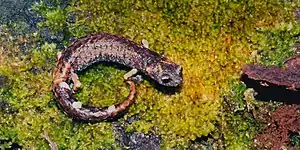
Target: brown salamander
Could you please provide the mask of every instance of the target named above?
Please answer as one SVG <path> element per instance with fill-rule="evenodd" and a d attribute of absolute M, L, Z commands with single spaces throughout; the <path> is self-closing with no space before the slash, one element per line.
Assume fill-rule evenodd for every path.
<path fill-rule="evenodd" d="M 93 63 L 103 61 L 116 63 L 135 69 L 138 71 L 143 73 L 159 83 L 161 85 L 169 87 L 176 87 L 182 83 L 182 67 L 168 60 L 164 57 L 155 52 L 150 50 L 146 47 L 135 43 L 121 36 L 104 33 L 100 33 L 98 34 L 91 34 L 73 41 L 58 57 L 58 61 L 53 71 L 52 89 L 58 102 L 66 113 L 70 116 L 78 120 L 89 121 L 97 121 L 114 119 L 117 114 L 124 111 L 133 101 L 136 92 L 134 83 L 128 79 L 127 82 L 130 86 L 130 93 L 126 100 L 123 103 L 101 108 L 97 107 L 81 106 L 81 105 L 72 94 L 75 91 L 81 86 L 76 72 L 83 70 Z M 69 86 L 73 83 L 73 87 Z"/>

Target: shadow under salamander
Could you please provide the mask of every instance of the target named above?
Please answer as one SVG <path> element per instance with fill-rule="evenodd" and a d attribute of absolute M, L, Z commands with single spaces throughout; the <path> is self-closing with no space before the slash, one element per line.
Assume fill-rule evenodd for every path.
<path fill-rule="evenodd" d="M 141 74 L 144 81 L 145 80 L 146 80 L 150 82 L 151 86 L 152 86 L 157 90 L 160 92 L 164 93 L 162 94 L 172 95 L 178 92 L 180 92 L 180 91 L 182 87 L 181 85 L 176 87 L 169 87 L 161 85 L 157 82 L 146 75 L 142 74 L 143 73 L 139 73 L 137 74 Z"/>
<path fill-rule="evenodd" d="M 248 76 L 244 74 L 243 74 L 241 78 L 241 82 L 242 81 L 246 84 L 248 88 L 253 88 L 257 93 L 258 94 L 254 97 L 258 100 L 265 101 L 275 100 L 274 101 L 284 102 L 288 104 L 300 104 L 300 91 L 295 91 L 287 89 L 288 88 L 284 86 L 280 86 L 270 83 L 265 82 L 269 85 L 267 86 L 263 86 L 259 83 L 262 81 L 258 80 L 259 81 L 248 78 Z"/>

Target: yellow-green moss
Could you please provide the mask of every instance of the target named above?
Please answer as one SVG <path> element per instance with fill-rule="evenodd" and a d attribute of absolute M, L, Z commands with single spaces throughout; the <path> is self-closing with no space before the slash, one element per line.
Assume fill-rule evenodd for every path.
<path fill-rule="evenodd" d="M 167 149 L 171 147 L 184 148 L 190 141 L 202 136 L 206 136 L 213 131 L 218 131 L 216 123 L 225 125 L 224 121 L 233 120 L 237 122 L 227 126 L 223 126 L 226 145 L 230 148 L 247 148 L 251 139 L 250 135 L 244 142 L 245 136 L 236 136 L 236 134 L 230 134 L 230 130 L 239 132 L 243 135 L 252 134 L 255 130 L 240 116 L 234 116 L 230 119 L 221 119 L 223 115 L 222 108 L 222 96 L 230 94 L 232 87 L 232 79 L 234 83 L 238 82 L 241 66 L 245 63 L 251 61 L 251 52 L 256 51 L 263 51 L 263 53 L 274 53 L 269 51 L 280 47 L 279 52 L 275 52 L 276 56 L 285 57 L 291 53 L 286 52 L 295 40 L 293 36 L 299 34 L 298 24 L 293 20 L 293 9 L 300 5 L 293 2 L 286 2 L 267 0 L 218 1 L 214 0 L 206 1 L 182 0 L 174 1 L 126 1 L 114 0 L 110 1 L 90 0 L 72 1 L 65 10 L 58 6 L 47 9 L 43 3 L 34 7 L 45 17 L 45 21 L 41 23 L 41 27 L 48 26 L 54 31 L 64 32 L 68 36 L 80 37 L 89 33 L 103 31 L 123 35 L 139 43 L 143 38 L 148 41 L 151 49 L 165 55 L 171 60 L 183 66 L 184 82 L 180 91 L 173 95 L 167 95 L 154 88 L 147 80 L 139 85 L 136 103 L 130 107 L 129 113 L 125 117 L 138 115 L 140 120 L 133 122 L 127 129 L 146 133 L 150 131 L 163 137 L 162 147 Z M 94 149 L 104 147 L 116 147 L 110 127 L 110 123 L 84 124 L 73 122 L 56 106 L 49 88 L 51 80 L 50 73 L 55 61 L 55 46 L 51 44 L 45 44 L 40 51 L 34 50 L 23 59 L 8 56 L 0 66 L 0 74 L 8 76 L 11 82 L 8 87 L 1 89 L 3 99 L 10 103 L 14 109 L 19 111 L 15 114 L 0 113 L 5 119 L 1 123 L 4 127 L 0 132 L 0 139 L 12 139 L 26 148 L 33 147 L 46 147 L 46 141 L 39 135 L 46 129 L 61 148 L 82 149 Z M 79 74 L 83 84 L 82 90 L 77 94 L 78 99 L 86 103 L 99 106 L 108 105 L 122 101 L 128 93 L 128 88 L 122 80 L 122 75 L 126 72 L 115 68 L 104 65 L 92 66 L 87 72 Z M 29 71 L 33 66 L 41 70 L 37 75 Z M 69 22 L 68 18 L 74 14 L 76 18 L 75 23 Z M 8 47 L 10 51 L 17 52 L 16 47 Z M 273 40 L 273 35 L 279 38 Z M 288 38 L 287 42 L 280 41 Z M 8 45 L 2 41 L 1 45 Z"/>

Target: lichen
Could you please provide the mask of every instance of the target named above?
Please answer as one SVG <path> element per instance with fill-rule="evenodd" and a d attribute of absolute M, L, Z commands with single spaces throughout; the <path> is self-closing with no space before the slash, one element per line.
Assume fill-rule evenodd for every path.
<path fill-rule="evenodd" d="M 270 57 L 271 62 L 276 62 L 290 54 L 290 46 L 297 40 L 293 37 L 300 32 L 293 17 L 293 9 L 300 5 L 295 2 L 290 2 L 263 0 L 259 1 L 252 0 L 244 1 L 194 1 L 190 0 L 184 1 L 179 0 L 167 1 L 126 1 L 114 0 L 110 1 L 88 0 L 77 1 L 73 0 L 62 9 L 61 3 L 55 3 L 49 9 L 43 2 L 34 6 L 34 9 L 44 16 L 44 21 L 39 24 L 41 28 L 48 27 L 53 33 L 62 32 L 66 35 L 61 43 L 67 46 L 70 37 L 79 37 L 91 33 L 103 31 L 123 35 L 139 43 L 143 38 L 147 40 L 151 49 L 165 55 L 169 59 L 183 66 L 183 72 L 184 82 L 179 92 L 169 95 L 156 88 L 147 80 L 139 85 L 135 104 L 131 106 L 124 118 L 136 115 L 139 119 L 127 127 L 127 131 L 152 132 L 163 137 L 162 148 L 186 148 L 190 142 L 202 136 L 206 136 L 213 132 L 223 132 L 225 145 L 230 149 L 241 148 L 249 148 L 252 136 L 256 128 L 252 127 L 255 123 L 249 114 L 243 115 L 230 115 L 230 111 L 223 109 L 223 97 L 232 94 L 232 89 L 238 82 L 240 70 L 243 64 L 252 61 L 250 57 L 252 52 L 256 51 Z M 31 50 L 28 54 L 20 55 L 17 47 L 12 45 L 15 41 L 8 41 L 1 40 L 2 51 L 7 50 L 11 53 L 1 56 L 0 74 L 8 77 L 10 82 L 6 87 L 1 89 L 1 98 L 11 105 L 16 112 L 9 114 L 1 112 L 1 119 L 0 139 L 8 140 L 18 143 L 25 148 L 44 148 L 48 145 L 41 135 L 45 129 L 61 149 L 86 149 L 113 148 L 118 147 L 114 140 L 109 122 L 103 122 L 95 124 L 84 124 L 73 121 L 57 107 L 50 90 L 51 77 L 50 73 L 55 61 L 56 45 L 44 43 L 42 47 Z M 128 93 L 128 88 L 122 78 L 126 71 L 110 65 L 99 64 L 91 67 L 79 76 L 83 84 L 82 89 L 76 95 L 80 101 L 86 104 L 101 106 L 107 106 L 122 101 Z M 237 101 L 232 98 L 228 99 L 241 106 L 242 112 L 246 109 L 243 98 L 243 94 L 238 94 Z M 234 121 L 230 125 L 224 126 L 224 130 L 219 129 L 219 124 Z M 225 120 L 221 117 L 230 117 Z M 248 119 L 252 120 L 247 123 Z"/>

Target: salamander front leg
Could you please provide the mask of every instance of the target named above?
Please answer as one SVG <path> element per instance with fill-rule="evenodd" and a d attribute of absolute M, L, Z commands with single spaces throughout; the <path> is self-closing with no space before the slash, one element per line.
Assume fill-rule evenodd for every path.
<path fill-rule="evenodd" d="M 133 69 L 131 70 L 124 75 L 124 80 L 127 80 L 136 74 L 137 74 L 138 70 L 137 69 Z"/>
<path fill-rule="evenodd" d="M 143 39 L 141 42 L 142 44 L 145 48 L 149 48 L 149 44 L 147 40 Z"/>
<path fill-rule="evenodd" d="M 139 83 L 143 81 L 143 79 L 141 75 L 133 76 L 137 74 L 138 70 L 134 68 L 134 69 L 131 70 L 124 75 L 124 80 L 129 81 L 127 80 L 131 80 L 136 83 Z M 144 46 L 142 47 L 149 48 L 149 45 L 147 40 L 143 39 L 141 42 L 141 44 Z"/>
<path fill-rule="evenodd" d="M 81 81 L 80 83 L 79 78 L 77 74 L 73 72 L 71 74 L 71 80 L 72 80 L 74 84 L 73 87 L 73 91 L 75 91 L 79 89 L 81 85 Z"/>
<path fill-rule="evenodd" d="M 138 71 L 137 69 L 133 69 L 131 70 L 124 75 L 124 80 L 126 81 L 130 80 L 134 82 L 135 83 L 139 83 L 143 81 L 143 79 L 141 75 L 136 75 Z"/>

